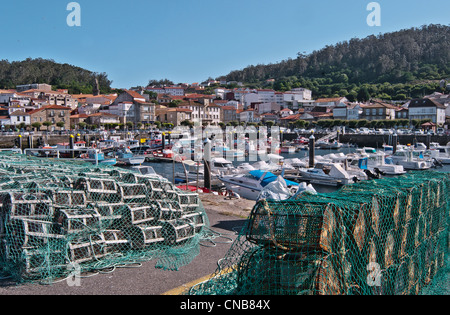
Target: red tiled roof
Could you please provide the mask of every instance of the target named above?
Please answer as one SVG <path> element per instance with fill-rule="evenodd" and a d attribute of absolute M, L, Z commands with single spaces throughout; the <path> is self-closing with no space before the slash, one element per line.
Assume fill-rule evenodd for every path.
<path fill-rule="evenodd" d="M 101 113 L 97 113 L 93 114 L 87 116 L 90 117 L 98 117 L 103 116 L 118 117 L 118 115 L 110 114 L 111 113 L 99 112 Z"/>
<path fill-rule="evenodd" d="M 232 106 L 222 106 L 222 109 L 225 110 L 236 110 L 236 108 Z"/>
<path fill-rule="evenodd" d="M 184 108 L 172 108 L 168 109 L 168 112 L 192 112 L 191 110 Z"/>
<path fill-rule="evenodd" d="M 10 114 L 10 116 L 29 116 L 30 114 L 20 110 L 17 110 Z"/>
<path fill-rule="evenodd" d="M 298 120 L 300 118 L 300 114 L 294 114 L 296 115 L 292 115 L 282 118 L 280 119 L 282 120 Z"/>
<path fill-rule="evenodd" d="M 130 90 L 125 90 L 126 94 L 127 93 L 134 98 L 145 99 L 145 97 L 134 91 Z"/>
<path fill-rule="evenodd" d="M 71 115 L 70 118 L 73 119 L 81 118 L 85 118 L 90 117 L 86 114 L 78 114 L 74 115 Z"/>
<path fill-rule="evenodd" d="M 67 110 L 73 110 L 69 107 L 67 107 L 59 105 L 46 105 L 48 106 L 44 106 L 38 109 L 33 110 L 27 113 L 31 114 L 30 115 L 38 112 L 44 110 L 50 109 Z"/>
<path fill-rule="evenodd" d="M 316 103 L 321 102 L 334 102 L 339 101 L 345 97 L 338 97 L 336 98 L 322 98 L 318 99 L 315 101 Z"/>

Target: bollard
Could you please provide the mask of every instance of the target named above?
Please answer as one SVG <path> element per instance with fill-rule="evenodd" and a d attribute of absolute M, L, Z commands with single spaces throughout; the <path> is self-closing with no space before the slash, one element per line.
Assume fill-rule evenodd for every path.
<path fill-rule="evenodd" d="M 309 167 L 312 168 L 315 166 L 315 138 L 313 133 L 312 133 L 309 139 Z"/>
<path fill-rule="evenodd" d="M 22 135 L 19 135 L 17 139 L 17 146 L 21 151 L 23 147 L 22 148 L 23 142 Z"/>
<path fill-rule="evenodd" d="M 396 132 L 393 136 L 393 153 L 396 153 L 398 140 L 398 136 Z"/>
<path fill-rule="evenodd" d="M 207 137 L 204 143 L 204 187 L 210 190 L 211 190 L 211 175 L 210 171 L 211 153 L 211 142 Z"/>
<path fill-rule="evenodd" d="M 74 150 L 74 136 L 72 135 L 70 135 L 69 144 L 69 148 L 72 150 Z M 74 157 L 74 151 L 71 151 L 71 156 L 73 160 Z"/>
<path fill-rule="evenodd" d="M 33 147 L 33 135 L 29 135 L 28 138 L 28 145 L 30 149 L 33 149 L 34 145 Z"/>

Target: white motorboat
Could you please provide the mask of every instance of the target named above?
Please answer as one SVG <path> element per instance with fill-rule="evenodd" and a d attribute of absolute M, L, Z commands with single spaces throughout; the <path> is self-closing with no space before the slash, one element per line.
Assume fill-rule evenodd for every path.
<path fill-rule="evenodd" d="M 240 197 L 251 200 L 257 200 L 260 194 L 263 190 L 269 183 L 273 182 L 278 179 L 278 176 L 270 172 L 262 170 L 253 170 L 246 174 L 228 175 L 218 176 L 219 180 L 223 182 L 227 189 L 239 195 Z M 288 188 L 294 193 L 298 191 L 299 183 L 293 182 L 294 181 L 285 180 Z"/>
<path fill-rule="evenodd" d="M 398 150 L 390 156 L 394 164 L 402 165 L 405 170 L 426 170 L 432 168 L 433 164 L 431 159 L 425 159 L 424 154 L 423 156 L 423 151 L 414 150 L 411 148 L 406 149 L 402 149 Z"/>
<path fill-rule="evenodd" d="M 308 181 L 313 184 L 325 185 L 328 186 L 339 186 L 344 185 L 351 184 L 359 180 L 359 179 L 352 176 L 348 173 L 340 163 L 322 162 L 316 164 L 314 168 L 299 169 L 299 175 L 302 180 Z"/>
<path fill-rule="evenodd" d="M 280 148 L 280 152 L 286 154 L 294 154 L 296 151 L 296 147 L 292 146 L 283 146 Z"/>
<path fill-rule="evenodd" d="M 186 160 L 182 162 L 183 164 L 184 171 L 175 173 L 175 180 L 177 181 L 184 182 L 188 182 L 200 180 L 204 180 L 204 164 L 190 160 Z M 212 175 L 212 179 L 214 177 L 213 173 Z"/>
<path fill-rule="evenodd" d="M 285 159 L 283 165 L 284 167 L 289 166 L 295 169 L 304 168 L 308 167 L 308 163 L 305 161 L 298 158 L 293 158 L 291 159 Z"/>
<path fill-rule="evenodd" d="M 333 153 L 322 156 L 321 162 L 339 163 L 348 174 L 351 178 L 355 178 L 359 181 L 366 180 L 368 179 L 367 170 L 368 170 L 367 163 L 367 157 L 353 157 L 353 159 L 351 155 L 346 155 L 341 152 L 339 153 Z"/>
<path fill-rule="evenodd" d="M 243 163 L 239 165 L 235 168 L 235 173 L 238 174 L 242 174 L 247 173 L 253 170 L 255 170 L 257 169 L 248 163 Z"/>
<path fill-rule="evenodd" d="M 448 146 L 438 146 L 428 151 L 431 157 L 440 163 L 445 164 L 450 164 L 450 147 Z"/>
<path fill-rule="evenodd" d="M 337 141 L 335 141 L 331 142 L 326 140 L 320 140 L 315 143 L 316 148 L 321 149 L 337 149 L 335 150 L 342 148 L 343 144 Z"/>
<path fill-rule="evenodd" d="M 392 159 L 387 157 L 386 153 L 378 151 L 374 148 L 370 147 L 364 147 L 364 148 L 356 150 L 356 156 L 366 157 L 368 158 L 367 165 L 367 169 L 373 172 L 377 170 L 386 175 L 401 175 L 407 173 L 402 165 L 397 165 L 393 163 Z M 351 163 L 353 165 L 357 165 L 358 159 L 353 159 Z M 351 153 L 347 156 L 352 157 Z"/>
<path fill-rule="evenodd" d="M 204 164 L 190 160 L 186 160 L 182 162 L 186 170 L 185 172 L 175 172 L 175 178 L 182 181 L 186 181 L 186 177 L 190 181 L 204 180 Z M 209 164 L 211 169 L 210 173 L 212 180 L 216 178 L 220 175 L 230 175 L 238 173 L 232 162 L 227 160 L 223 158 L 212 158 Z"/>
<path fill-rule="evenodd" d="M 163 179 L 165 178 L 160 175 L 158 175 L 152 166 L 146 165 L 135 165 L 130 168 L 130 169 L 135 171 L 142 175 L 152 177 Z"/>

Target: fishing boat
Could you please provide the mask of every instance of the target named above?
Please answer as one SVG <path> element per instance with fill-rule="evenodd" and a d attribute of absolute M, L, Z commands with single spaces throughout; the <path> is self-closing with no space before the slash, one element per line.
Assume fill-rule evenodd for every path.
<path fill-rule="evenodd" d="M 79 157 L 82 152 L 83 151 L 70 151 L 71 148 L 70 143 L 58 143 L 55 148 L 59 150 L 59 156 L 62 158 L 66 158 Z M 78 141 L 74 143 L 73 148 L 74 150 L 81 149 L 86 149 L 86 142 L 82 141 Z"/>
<path fill-rule="evenodd" d="M 117 164 L 117 160 L 118 159 L 109 157 L 107 158 L 105 157 L 105 153 L 100 151 L 99 149 L 92 149 L 87 153 L 80 156 L 81 160 L 92 163 L 92 164 L 97 165 L 109 166 L 113 166 Z"/>
<path fill-rule="evenodd" d="M 39 150 L 37 156 L 42 157 L 57 157 L 57 146 L 53 146 L 46 144 L 39 148 Z"/>
<path fill-rule="evenodd" d="M 263 190 L 268 184 L 277 180 L 278 176 L 268 171 L 258 170 L 254 170 L 245 174 L 231 175 L 223 175 L 218 177 L 219 180 L 225 184 L 227 190 L 237 194 L 241 197 L 246 199 L 253 200 L 257 200 L 260 194 Z M 299 184 L 295 182 L 285 179 L 287 187 L 293 191 L 294 193 L 298 190 Z"/>
<path fill-rule="evenodd" d="M 145 161 L 145 156 L 141 156 L 135 155 L 132 153 L 130 149 L 126 148 L 116 151 L 116 158 L 119 164 L 120 163 L 126 165 L 139 165 L 144 163 Z"/>

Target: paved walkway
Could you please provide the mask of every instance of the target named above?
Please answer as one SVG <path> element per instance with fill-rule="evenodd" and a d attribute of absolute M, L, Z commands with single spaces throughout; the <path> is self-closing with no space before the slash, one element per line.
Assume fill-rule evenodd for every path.
<path fill-rule="evenodd" d="M 69 286 L 66 280 L 50 285 L 27 284 L 18 286 L 5 280 L 0 282 L 0 295 L 161 295 L 165 293 L 177 294 L 181 293 L 186 284 L 193 284 L 201 280 L 207 280 L 217 269 L 217 262 L 226 255 L 231 245 L 230 240 L 224 239 L 216 239 L 229 243 L 218 243 L 215 247 L 201 246 L 199 255 L 188 265 L 183 267 L 178 271 L 169 271 L 155 268 L 156 261 L 148 262 L 137 268 L 117 268 L 114 272 L 106 274 L 98 274 L 88 278 L 82 278 L 79 286 Z M 235 230 L 244 224 L 244 219 L 238 217 L 218 214 L 214 211 L 207 211 L 211 229 L 233 240 L 237 237 Z"/>

